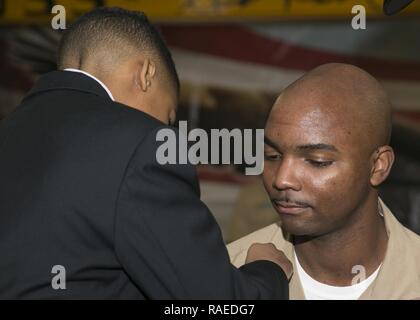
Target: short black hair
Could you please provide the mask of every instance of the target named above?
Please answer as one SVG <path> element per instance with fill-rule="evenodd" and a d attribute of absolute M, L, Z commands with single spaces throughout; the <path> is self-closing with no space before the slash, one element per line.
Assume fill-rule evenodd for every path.
<path fill-rule="evenodd" d="M 84 63 L 99 46 L 104 46 L 111 49 L 119 49 L 121 55 L 125 54 L 127 50 L 127 43 L 136 49 L 146 52 L 150 52 L 157 55 L 166 68 L 167 74 L 174 83 L 178 93 L 180 85 L 175 65 L 170 52 L 165 42 L 160 34 L 157 30 L 150 22 L 144 12 L 126 10 L 121 8 L 113 7 L 100 7 L 89 12 L 78 18 L 64 33 L 60 41 L 58 51 L 57 64 L 59 69 L 72 68 L 81 68 Z"/>

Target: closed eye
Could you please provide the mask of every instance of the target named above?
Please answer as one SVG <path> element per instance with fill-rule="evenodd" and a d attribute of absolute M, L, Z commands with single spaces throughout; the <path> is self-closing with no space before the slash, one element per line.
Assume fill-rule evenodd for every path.
<path fill-rule="evenodd" d="M 281 155 L 279 154 L 266 154 L 264 155 L 265 159 L 265 160 L 270 161 L 277 161 L 281 159 Z"/>
<path fill-rule="evenodd" d="M 313 166 L 318 168 L 322 168 L 330 166 L 334 161 L 316 161 L 318 160 L 307 159 L 307 162 L 311 164 Z"/>

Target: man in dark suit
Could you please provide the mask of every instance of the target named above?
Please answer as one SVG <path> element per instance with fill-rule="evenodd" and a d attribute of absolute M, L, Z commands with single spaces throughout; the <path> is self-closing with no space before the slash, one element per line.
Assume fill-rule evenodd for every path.
<path fill-rule="evenodd" d="M 63 35 L 58 56 L 59 71 L 44 75 L 11 115 L 0 123 L 0 299 L 58 298 L 97 299 L 228 299 L 287 298 L 287 278 L 291 276 L 291 263 L 271 245 L 254 245 L 248 255 L 248 264 L 238 270 L 231 265 L 217 223 L 199 197 L 199 187 L 194 169 L 189 165 L 159 165 L 156 160 L 156 133 L 175 119 L 179 83 L 171 56 L 162 40 L 143 14 L 114 8 L 96 10 L 83 16 Z"/>

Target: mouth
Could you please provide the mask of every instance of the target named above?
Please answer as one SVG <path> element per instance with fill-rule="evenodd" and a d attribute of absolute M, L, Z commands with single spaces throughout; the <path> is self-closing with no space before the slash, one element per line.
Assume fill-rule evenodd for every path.
<path fill-rule="evenodd" d="M 310 207 L 309 205 L 293 203 L 294 202 L 289 202 L 277 200 L 272 200 L 273 205 L 276 210 L 279 214 L 293 215 L 297 215 L 301 214 L 305 211 Z"/>

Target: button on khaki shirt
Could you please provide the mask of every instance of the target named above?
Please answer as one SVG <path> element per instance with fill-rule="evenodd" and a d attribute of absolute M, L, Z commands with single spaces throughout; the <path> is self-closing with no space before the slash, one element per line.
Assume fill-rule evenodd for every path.
<path fill-rule="evenodd" d="M 388 243 L 384 260 L 377 276 L 373 282 L 359 298 L 363 300 L 370 299 L 420 299 L 420 236 L 401 225 L 381 199 L 379 199 L 379 204 L 382 209 L 383 214 L 388 237 Z M 233 242 L 227 246 L 231 261 L 237 267 L 244 265 L 248 249 L 253 243 L 273 243 L 278 249 L 283 251 L 287 257 L 293 264 L 294 272 L 289 285 L 289 295 L 291 300 L 301 299 L 305 299 L 303 289 L 298 274 L 295 263 L 295 254 L 294 247 L 282 230 L 279 223 L 274 223 Z"/>

